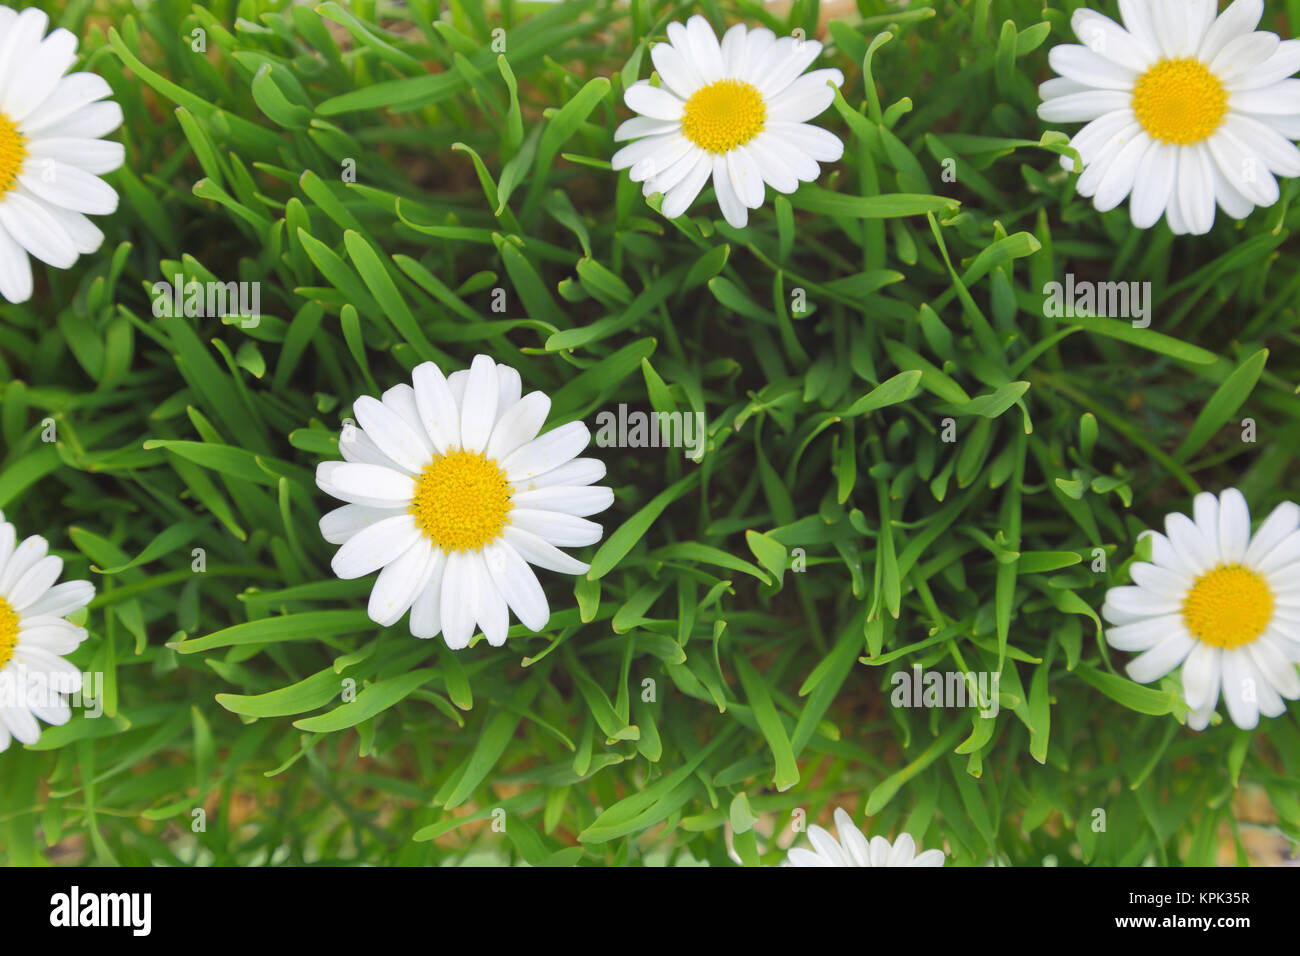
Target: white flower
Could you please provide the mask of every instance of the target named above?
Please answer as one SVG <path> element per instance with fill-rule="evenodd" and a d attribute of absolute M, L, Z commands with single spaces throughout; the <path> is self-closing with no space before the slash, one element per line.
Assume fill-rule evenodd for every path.
<path fill-rule="evenodd" d="M 1202 492 L 1193 501 L 1194 520 L 1179 512 L 1166 517 L 1164 535 L 1152 531 L 1152 563 L 1136 562 L 1130 572 L 1135 585 L 1109 589 L 1101 613 L 1115 626 L 1105 633 L 1109 644 L 1122 651 L 1143 652 L 1126 666 L 1130 677 L 1141 684 L 1155 681 L 1182 665 L 1182 683 L 1190 727 L 1199 731 L 1207 726 L 1222 690 L 1229 716 L 1239 728 L 1255 728 L 1261 714 L 1275 718 L 1287 709 L 1283 699 L 1300 698 L 1300 678 L 1295 667 L 1300 655 L 1300 506 L 1288 501 L 1278 506 L 1252 536 L 1248 505 L 1239 490 L 1229 488 L 1218 497 Z"/>
<path fill-rule="evenodd" d="M 118 193 L 98 176 L 119 169 L 125 159 L 122 144 L 100 139 L 122 124 L 122 110 L 114 101 L 100 102 L 112 93 L 106 81 L 92 73 L 80 72 L 64 75 L 77 58 L 77 38 L 64 28 L 56 29 L 43 39 L 49 17 L 34 7 L 19 12 L 0 6 L 0 295 L 15 304 L 31 298 L 33 283 L 29 254 L 56 268 L 70 268 L 80 254 L 97 251 L 105 236 L 86 216 L 110 214 L 117 209 Z"/>
<path fill-rule="evenodd" d="M 64 695 L 81 691 L 82 673 L 64 659 L 86 639 L 87 631 L 63 618 L 87 605 L 94 596 L 94 586 L 85 580 L 55 584 L 63 568 L 63 559 L 49 554 L 46 539 L 35 535 L 16 544 L 16 531 L 0 511 L 0 753 L 9 748 L 11 737 L 30 746 L 41 736 L 37 718 L 51 725 L 63 725 L 72 715 Z"/>
<path fill-rule="evenodd" d="M 1281 193 L 1275 175 L 1300 176 L 1300 152 L 1290 140 L 1300 137 L 1300 80 L 1287 79 L 1300 68 L 1300 40 L 1280 41 L 1276 33 L 1255 31 L 1264 10 L 1263 0 L 1237 0 L 1216 18 L 1217 0 L 1119 0 L 1124 27 L 1089 9 L 1077 9 L 1071 23 L 1083 45 L 1062 45 L 1050 50 L 1050 64 L 1061 76 L 1042 83 L 1038 116 L 1050 122 L 1089 122 L 1071 141 L 1085 164 L 1076 189 L 1102 212 L 1115 208 L 1131 193 L 1130 216 L 1135 227 L 1150 228 L 1164 215 L 1174 234 L 1205 234 L 1213 227 L 1217 203 L 1233 219 L 1243 219 L 1256 207 L 1276 204 Z M 1074 162 L 1066 156 L 1062 164 L 1070 171 Z"/>
<path fill-rule="evenodd" d="M 477 625 L 493 647 L 506 642 L 509 609 L 531 631 L 543 629 L 549 618 L 549 604 L 529 564 L 566 574 L 584 574 L 590 567 L 558 549 L 594 544 L 602 537 L 602 526 L 583 517 L 605 510 L 614 501 L 611 489 L 591 486 L 606 475 L 602 461 L 575 457 L 589 444 L 590 434 L 583 422 L 570 422 L 537 437 L 550 409 L 550 399 L 538 390 L 522 397 L 518 371 L 478 354 L 469 368 L 446 377 L 432 361 L 414 368 L 413 387 L 401 383 L 385 392 L 381 401 L 365 395 L 353 403 L 358 426 L 346 424 L 339 445 L 345 460 L 320 463 L 316 482 L 324 492 L 350 503 L 325 515 L 319 524 L 326 541 L 341 545 L 331 563 L 339 578 L 352 579 L 380 570 L 367 609 L 374 622 L 390 627 L 410 609 L 410 632 L 418 638 L 432 638 L 441 631 L 449 648 L 467 647 Z"/>
<path fill-rule="evenodd" d="M 892 845 L 884 836 L 875 836 L 869 841 L 853 823 L 848 813 L 837 807 L 834 816 L 839 841 L 819 825 L 809 825 L 808 836 L 815 850 L 793 848 L 788 852 L 788 865 L 802 867 L 940 867 L 945 863 L 944 853 L 939 850 L 930 850 L 918 853 L 914 839 L 904 832 Z"/>
<path fill-rule="evenodd" d="M 683 214 L 712 176 L 717 201 L 727 222 L 738 228 L 746 226 L 749 210 L 762 206 L 766 183 L 782 193 L 794 193 L 800 181 L 813 182 L 821 172 L 817 162 L 834 162 L 843 156 L 843 143 L 834 135 L 807 122 L 830 106 L 844 75 L 835 68 L 803 73 L 823 49 L 819 41 L 790 37 L 778 38 L 768 28 L 748 29 L 741 23 L 730 27 L 720 44 L 706 18 L 696 14 L 684 26 L 676 21 L 667 26 L 668 42 L 654 45 L 650 54 L 662 84 L 657 87 L 643 79 L 625 91 L 625 104 L 640 115 L 623 123 L 615 133 L 615 141 L 638 140 L 616 152 L 611 161 L 615 171 L 630 167 L 630 179 L 644 183 L 643 194 L 663 193 L 662 214 L 671 220 Z"/>

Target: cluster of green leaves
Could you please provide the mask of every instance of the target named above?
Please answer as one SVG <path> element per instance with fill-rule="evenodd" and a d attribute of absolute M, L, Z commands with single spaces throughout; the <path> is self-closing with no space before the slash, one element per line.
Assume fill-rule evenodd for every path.
<path fill-rule="evenodd" d="M 533 863 L 779 862 L 796 809 L 823 823 L 836 805 L 890 837 L 904 830 L 958 862 L 1211 862 L 1241 787 L 1264 789 L 1286 837 L 1300 837 L 1300 733 L 1291 714 L 1243 734 L 1229 724 L 1190 734 L 1175 679 L 1138 687 L 1106 650 L 1095 609 L 1140 548 L 1135 535 L 1200 490 L 1239 485 L 1260 514 L 1287 494 L 1300 446 L 1295 182 L 1277 205 L 1198 240 L 1132 229 L 1123 210 L 1097 215 L 1059 164 L 1069 137 L 1044 130 L 1034 111 L 1050 45 L 1070 41 L 1070 2 L 862 0 L 820 29 L 817 0 L 779 12 L 753 0 L 436 3 L 82 0 L 51 12 L 82 38 L 87 68 L 106 76 L 126 114 L 122 210 L 105 224 L 110 243 L 0 320 L 0 506 L 23 534 L 40 533 L 98 590 L 77 664 L 106 674 L 105 717 L 80 718 L 0 757 L 0 860 L 36 863 L 60 845 L 95 863 L 457 862 L 478 854 Z M 668 449 L 600 448 L 618 499 L 583 579 L 545 578 L 554 615 L 542 635 L 513 627 L 509 649 L 450 650 L 366 619 L 369 580 L 335 581 L 316 520 L 332 503 L 313 486 L 357 395 L 383 392 L 425 359 L 460 368 L 483 350 L 553 396 L 552 425 L 617 407 L 703 413 L 709 446 L 699 462 Z M 624 88 L 651 71 L 648 49 L 669 22 L 693 14 L 821 36 L 847 81 L 821 122 L 846 140 L 845 160 L 731 229 L 706 193 L 686 217 L 668 223 L 608 161 Z M 1154 284 L 1150 329 L 1103 317 L 1049 318 L 1042 288 L 1065 275 Z M 916 667 L 1000 674 L 1000 713 L 891 707 L 892 674 Z M 260 319 L 155 316 L 151 288 L 174 278 L 261 283 Z M 1240 441 L 1240 418 L 1256 420 L 1258 442 Z M 1300 0 L 1272 11 L 1300 23 Z"/>

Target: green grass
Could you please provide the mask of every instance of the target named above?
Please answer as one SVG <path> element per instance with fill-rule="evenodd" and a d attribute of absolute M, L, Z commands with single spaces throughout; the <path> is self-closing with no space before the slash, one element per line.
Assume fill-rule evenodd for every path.
<path fill-rule="evenodd" d="M 819 121 L 846 141 L 845 159 L 732 230 L 708 197 L 667 223 L 608 162 L 627 84 L 650 73 L 648 44 L 689 13 L 815 33 L 819 6 L 799 0 L 788 13 L 755 2 L 501 4 L 319 4 L 87 0 L 45 7 L 82 38 L 83 67 L 106 76 L 125 112 L 126 167 L 109 177 L 124 199 L 102 249 L 65 273 L 38 266 L 34 301 L 0 308 L 0 506 L 22 534 L 40 533 L 98 591 L 77 665 L 107 674 L 105 718 L 78 719 L 0 757 L 0 861 L 121 864 L 358 862 L 420 864 L 482 859 L 593 865 L 696 860 L 729 866 L 727 826 L 745 864 L 781 862 L 795 811 L 826 824 L 835 805 L 889 837 L 906 830 L 956 863 L 1198 863 L 1247 858 L 1241 833 L 1258 828 L 1300 839 L 1297 709 L 1249 734 L 1220 723 L 1199 736 L 1184 729 L 1177 680 L 1139 688 L 1101 641 L 1097 613 L 1107 586 L 1126 582 L 1137 534 L 1203 490 L 1240 486 L 1257 518 L 1296 490 L 1300 451 L 1297 182 L 1284 181 L 1281 202 L 1199 239 L 1131 228 L 1125 209 L 1098 215 L 1057 163 L 1068 141 L 1034 116 L 1049 47 L 1072 40 L 1066 4 L 1003 0 L 900 5 L 868 0 L 830 23 L 820 64 L 844 70 L 842 97 Z M 370 579 L 336 581 L 316 521 L 333 503 L 313 485 L 355 397 L 400 383 L 424 359 L 459 369 L 482 350 L 553 396 L 551 426 L 618 406 L 703 412 L 710 440 L 701 463 L 661 449 L 599 449 L 618 497 L 585 580 L 543 574 L 553 614 L 547 631 L 457 653 L 366 620 Z M 1042 288 L 1064 275 L 1153 283 L 1152 325 L 1045 316 Z M 891 673 L 913 667 L 1001 673 L 1001 713 L 890 707 Z M 154 317 L 149 289 L 174 276 L 261 282 L 261 322 Z M 1267 795 L 1275 822 L 1238 822 L 1239 795 Z M 1289 36 L 1300 0 L 1278 0 L 1264 25 Z M 1258 442 L 1241 441 L 1241 419 L 1257 422 Z"/>

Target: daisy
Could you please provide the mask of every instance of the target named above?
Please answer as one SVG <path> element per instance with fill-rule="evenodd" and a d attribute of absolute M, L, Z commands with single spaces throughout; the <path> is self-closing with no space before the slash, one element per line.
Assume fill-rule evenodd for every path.
<path fill-rule="evenodd" d="M 1222 691 L 1229 716 L 1238 727 L 1248 730 L 1257 726 L 1260 714 L 1276 718 L 1286 710 L 1284 699 L 1300 698 L 1300 679 L 1294 663 L 1300 660 L 1300 507 L 1289 501 L 1278 506 L 1252 536 L 1249 509 L 1240 491 L 1229 488 L 1219 496 L 1202 492 L 1193 501 L 1193 518 L 1175 512 L 1165 519 L 1166 534 L 1152 533 L 1152 562 L 1133 563 L 1130 572 L 1135 585 L 1109 589 L 1101 614 L 1115 626 L 1105 633 L 1109 644 L 1122 651 L 1143 652 L 1126 666 L 1131 679 L 1149 684 L 1182 665 L 1182 683 L 1190 727 L 1200 731 L 1207 726 Z"/>
<path fill-rule="evenodd" d="M 1164 216 L 1174 234 L 1206 234 L 1215 222 L 1216 203 L 1233 219 L 1244 219 L 1255 207 L 1276 204 L 1281 193 L 1275 175 L 1300 176 L 1300 152 L 1290 140 L 1300 137 L 1300 80 L 1287 79 L 1300 68 L 1300 40 L 1281 41 L 1275 33 L 1255 31 L 1264 10 L 1263 0 L 1237 0 L 1216 18 L 1216 0 L 1119 0 L 1124 27 L 1091 9 L 1077 9 L 1072 19 L 1073 30 L 1084 45 L 1062 45 L 1050 50 L 1050 64 L 1061 76 L 1042 83 L 1038 117 L 1054 123 L 1088 122 L 1072 141 L 1084 164 L 1076 189 L 1103 212 L 1114 208 L 1131 195 L 1129 210 L 1133 225 L 1148 229 Z M 1074 169 L 1069 157 L 1061 160 L 1067 171 Z"/>
<path fill-rule="evenodd" d="M 34 535 L 17 544 L 15 528 L 0 511 L 0 753 L 8 749 L 12 737 L 27 745 L 36 743 L 41 734 L 37 719 L 52 725 L 63 725 L 72 715 L 64 695 L 80 692 L 83 683 L 80 671 L 63 658 L 85 641 L 88 631 L 65 620 L 66 616 L 86 606 L 94 596 L 94 586 L 85 580 L 55 584 L 63 569 L 63 559 L 49 554 L 46 539 Z"/>
<path fill-rule="evenodd" d="M 45 12 L 32 7 L 19 12 L 0 6 L 0 295 L 12 303 L 24 302 L 32 296 L 33 281 L 29 255 L 57 268 L 70 268 L 80 254 L 97 251 L 105 236 L 86 216 L 110 214 L 117 209 L 118 193 L 98 176 L 119 169 L 125 159 L 122 144 L 100 139 L 122 124 L 122 109 L 113 101 L 99 102 L 112 93 L 105 79 L 82 71 L 64 76 L 77 58 L 77 38 L 62 27 L 44 36 L 49 21 Z"/>
<path fill-rule="evenodd" d="M 918 853 L 914 839 L 904 832 L 892 845 L 884 836 L 875 836 L 869 841 L 853 823 L 848 813 L 841 808 L 836 808 L 834 818 L 839 840 L 831 836 L 829 832 L 817 825 L 809 826 L 808 837 L 815 850 L 792 848 L 788 854 L 787 865 L 802 867 L 942 867 L 945 861 L 944 853 L 939 850 L 930 850 Z"/>
<path fill-rule="evenodd" d="M 637 140 L 616 152 L 611 161 L 614 170 L 629 169 L 632 182 L 643 182 L 643 194 L 663 193 L 662 214 L 671 220 L 683 214 L 712 177 L 717 200 L 726 221 L 737 229 L 747 225 L 748 210 L 762 206 L 766 183 L 781 193 L 794 193 L 800 181 L 811 182 L 819 177 L 819 162 L 834 162 L 843 156 L 843 143 L 834 135 L 807 122 L 830 106 L 844 75 L 836 68 L 803 73 L 823 49 L 819 41 L 789 37 L 777 39 L 772 30 L 733 25 L 719 42 L 705 17 L 695 14 L 684 26 L 676 21 L 667 26 L 668 43 L 657 43 L 650 51 L 661 85 L 639 80 L 625 92 L 625 105 L 640 115 L 623 123 L 615 133 L 615 141 Z"/>
<path fill-rule="evenodd" d="M 364 395 L 353 404 L 358 425 L 346 425 L 339 443 L 344 460 L 320 463 L 316 482 L 324 492 L 349 503 L 323 516 L 319 524 L 323 537 L 339 547 L 331 564 L 339 578 L 352 579 L 379 571 L 367 608 L 370 618 L 389 627 L 410 610 L 409 631 L 418 638 L 432 638 L 441 631 L 449 648 L 466 648 L 477 626 L 493 647 L 506 642 L 509 609 L 530 631 L 540 631 L 550 618 L 547 600 L 529 564 L 563 573 L 582 574 L 590 567 L 558 549 L 594 544 L 603 536 L 601 526 L 584 517 L 604 510 L 614 501 L 611 489 L 592 485 L 606 475 L 602 461 L 577 457 L 591 440 L 586 425 L 574 421 L 537 436 L 550 410 L 550 399 L 539 390 L 522 397 L 518 371 L 478 354 L 469 368 L 446 377 L 432 361 L 414 368 L 412 385 L 398 384 L 378 399 Z"/>

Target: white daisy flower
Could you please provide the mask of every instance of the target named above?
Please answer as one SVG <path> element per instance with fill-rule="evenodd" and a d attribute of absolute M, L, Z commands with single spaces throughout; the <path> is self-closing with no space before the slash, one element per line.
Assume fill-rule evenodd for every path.
<path fill-rule="evenodd" d="M 82 71 L 64 76 L 77 58 L 77 37 L 61 27 L 44 36 L 49 21 L 45 12 L 32 7 L 19 12 L 0 6 L 0 295 L 12 303 L 29 300 L 34 283 L 28 254 L 56 268 L 70 268 L 79 255 L 96 251 L 105 236 L 86 216 L 112 214 L 119 204 L 116 191 L 98 176 L 119 169 L 125 158 L 122 144 L 101 139 L 122 124 L 122 110 L 114 101 L 100 102 L 112 93 L 105 79 Z"/>
<path fill-rule="evenodd" d="M 1085 164 L 1076 189 L 1101 211 L 1110 211 L 1131 195 L 1130 216 L 1135 227 L 1150 228 L 1164 216 L 1174 234 L 1205 234 L 1213 227 L 1217 204 L 1233 219 L 1244 219 L 1255 207 L 1276 204 L 1281 193 L 1275 175 L 1300 176 L 1300 152 L 1290 140 L 1300 137 L 1300 80 L 1289 79 L 1300 67 L 1300 40 L 1281 41 L 1275 33 L 1254 30 L 1263 15 L 1264 0 L 1237 0 L 1216 18 L 1216 0 L 1119 0 L 1124 27 L 1088 8 L 1075 11 L 1072 28 L 1083 45 L 1062 45 L 1050 50 L 1050 64 L 1061 75 L 1042 84 L 1038 117 L 1055 123 L 1088 122 L 1072 141 Z M 1073 160 L 1065 156 L 1063 166 L 1072 171 Z"/>
<path fill-rule="evenodd" d="M 36 743 L 41 734 L 37 719 L 52 725 L 63 725 L 72 715 L 64 695 L 80 692 L 83 678 L 79 670 L 64 659 L 86 639 L 87 631 L 63 618 L 87 605 L 94 596 L 94 586 L 88 581 L 72 581 L 56 584 L 64 566 L 61 557 L 49 554 L 46 539 L 35 535 L 17 543 L 15 527 L 0 514 L 0 753 L 8 749 L 12 737 L 27 745 Z"/>
<path fill-rule="evenodd" d="M 787 865 L 802 867 L 942 867 L 946 861 L 942 850 L 930 850 L 918 853 L 914 839 L 904 832 L 892 845 L 885 837 L 877 835 L 868 841 L 864 834 L 854 825 L 848 813 L 841 808 L 836 808 L 834 818 L 839 840 L 834 839 L 828 831 L 817 825 L 809 825 L 808 836 L 814 850 L 792 848 L 788 854 Z"/>
<path fill-rule="evenodd" d="M 574 421 L 537 436 L 550 410 L 550 399 L 539 390 L 522 397 L 519 372 L 478 354 L 470 367 L 447 377 L 429 361 L 413 369 L 413 387 L 402 383 L 385 392 L 381 401 L 365 395 L 353 404 L 358 425 L 346 425 L 339 444 L 344 460 L 320 463 L 316 482 L 324 492 L 349 503 L 325 515 L 319 524 L 326 541 L 341 545 L 331 563 L 338 577 L 350 580 L 380 570 L 367 606 L 370 618 L 389 627 L 410 610 L 409 631 L 418 638 L 432 638 L 441 631 L 449 648 L 466 648 L 477 626 L 494 647 L 506 642 L 509 609 L 530 631 L 540 631 L 550 618 L 548 602 L 530 564 L 562 573 L 583 574 L 590 567 L 558 549 L 593 544 L 602 538 L 602 526 L 585 518 L 611 506 L 613 491 L 595 485 L 607 472 L 602 461 L 577 457 L 591 440 L 585 424 Z"/>
<path fill-rule="evenodd" d="M 1110 588 L 1101 613 L 1114 626 L 1105 633 L 1111 647 L 1140 654 L 1126 666 L 1130 678 L 1148 684 L 1182 666 L 1182 682 L 1190 727 L 1199 731 L 1207 726 L 1222 691 L 1230 718 L 1241 729 L 1255 728 L 1261 714 L 1275 718 L 1286 710 L 1284 699 L 1300 698 L 1300 679 L 1295 666 L 1300 657 L 1300 507 L 1289 501 L 1278 506 L 1252 536 L 1249 509 L 1240 491 L 1230 488 L 1217 497 L 1203 492 L 1193 499 L 1194 519 L 1175 512 L 1165 519 L 1166 534 L 1152 532 L 1152 561 L 1133 563 L 1130 573 L 1136 585 Z"/>
<path fill-rule="evenodd" d="M 762 206 L 766 183 L 781 193 L 794 193 L 800 181 L 813 182 L 820 174 L 819 162 L 834 162 L 843 156 L 843 144 L 837 136 L 807 122 L 830 106 L 844 75 L 836 68 L 803 73 L 823 49 L 820 41 L 791 37 L 777 38 L 771 30 L 733 25 L 719 42 L 706 18 L 695 14 L 684 26 L 676 21 L 667 26 L 668 43 L 655 44 L 650 54 L 662 85 L 639 80 L 625 92 L 625 104 L 640 115 L 621 124 L 615 134 L 615 141 L 638 140 L 616 152 L 611 161 L 614 170 L 629 169 L 632 181 L 644 183 L 643 194 L 663 193 L 662 214 L 671 220 L 683 214 L 711 178 L 725 221 L 737 228 L 747 225 L 748 210 Z"/>

